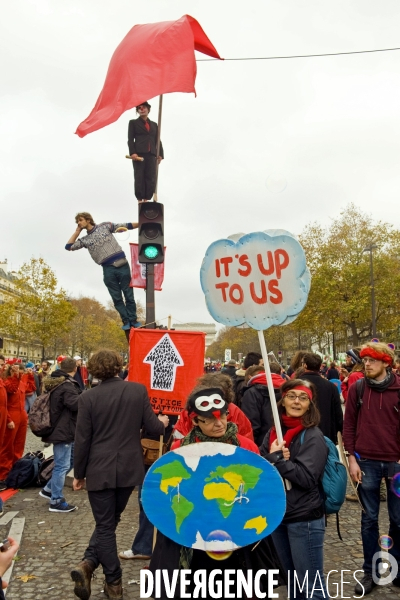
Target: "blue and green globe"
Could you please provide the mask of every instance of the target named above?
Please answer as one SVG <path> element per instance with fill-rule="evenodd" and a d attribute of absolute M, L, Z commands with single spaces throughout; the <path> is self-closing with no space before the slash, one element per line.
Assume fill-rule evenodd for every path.
<path fill-rule="evenodd" d="M 227 552 L 253 543 L 269 535 L 281 522 L 285 512 L 286 500 L 283 482 L 277 470 L 267 461 L 253 452 L 227 444 L 206 442 L 189 445 L 167 453 L 155 462 L 147 473 L 142 490 L 143 507 L 148 518 L 161 533 L 182 545 L 210 552 Z"/>

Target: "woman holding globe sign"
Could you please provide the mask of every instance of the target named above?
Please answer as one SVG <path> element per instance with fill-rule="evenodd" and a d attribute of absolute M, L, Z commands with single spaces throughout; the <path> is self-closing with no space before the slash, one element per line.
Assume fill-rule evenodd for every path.
<path fill-rule="evenodd" d="M 278 443 L 275 426 L 268 432 L 260 448 L 260 453 L 277 468 L 282 477 L 291 482 L 291 488 L 286 495 L 287 506 L 283 521 L 273 533 L 272 537 L 287 576 L 288 588 L 291 598 L 305 599 L 311 597 L 318 600 L 328 597 L 323 574 L 323 547 L 325 527 L 325 511 L 319 483 L 325 468 L 328 452 L 327 446 L 322 433 L 318 427 L 320 417 L 316 402 L 316 388 L 309 381 L 294 379 L 281 385 L 282 398 L 278 403 L 284 442 Z M 306 587 L 300 589 L 306 579 Z"/>
<path fill-rule="evenodd" d="M 158 531 L 157 539 L 149 569 L 154 573 L 159 569 L 190 569 L 193 573 L 199 570 L 205 570 L 207 574 L 216 569 L 222 569 L 221 581 L 224 570 L 231 569 L 236 573 L 241 570 L 246 575 L 248 569 L 252 569 L 255 576 L 258 569 L 280 569 L 280 564 L 270 537 L 262 539 L 260 543 L 254 544 L 231 551 L 219 552 L 205 551 L 191 547 L 181 546 Z M 228 405 L 224 398 L 224 392 L 219 388 L 212 388 L 200 385 L 192 391 L 187 402 L 186 408 L 193 424 L 193 429 L 183 438 L 174 442 L 172 450 L 206 442 L 219 442 L 214 446 L 220 446 L 223 452 L 223 446 L 228 445 L 244 448 L 258 455 L 259 451 L 255 443 L 237 433 L 237 424 L 228 421 Z M 224 502 L 225 516 L 230 515 L 231 505 L 235 503 L 235 498 L 229 502 Z M 211 510 L 209 515 L 202 513 L 201 519 L 212 521 Z M 262 582 L 262 587 L 266 590 L 268 574 Z M 173 475 L 179 477 L 179 470 L 174 466 Z M 251 471 L 252 466 L 236 465 L 238 469 L 245 466 Z M 203 494 L 207 498 L 207 484 L 203 489 Z M 181 499 L 186 492 L 181 489 Z M 160 466 L 155 472 L 163 472 Z M 228 477 L 223 485 L 227 486 Z M 236 490 L 232 496 L 238 496 Z M 217 484 L 209 484 L 211 490 L 212 486 Z M 232 478 L 229 483 L 234 484 Z M 161 597 L 168 597 L 162 593 Z"/>

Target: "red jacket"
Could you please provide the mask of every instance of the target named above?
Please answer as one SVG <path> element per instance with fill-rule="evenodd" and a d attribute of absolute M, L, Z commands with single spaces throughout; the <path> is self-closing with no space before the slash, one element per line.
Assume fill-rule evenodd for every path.
<path fill-rule="evenodd" d="M 231 402 L 228 408 L 229 412 L 228 417 L 228 421 L 235 423 L 238 427 L 238 434 L 252 441 L 254 441 L 252 427 L 250 421 L 240 408 Z M 176 424 L 174 429 L 185 436 L 190 432 L 193 427 L 192 421 L 189 416 L 187 410 L 183 410 Z"/>
<path fill-rule="evenodd" d="M 259 450 L 255 443 L 247 438 L 237 433 L 237 437 L 239 442 L 240 447 L 253 452 L 257 454 L 260 454 Z M 171 447 L 171 450 L 174 450 L 180 447 L 183 439 L 179 439 L 174 441 Z M 199 442 L 198 438 L 195 442 Z"/>
<path fill-rule="evenodd" d="M 36 389 L 33 373 L 25 373 L 20 378 L 19 374 L 14 374 L 6 378 L 3 382 L 7 392 L 7 422 L 11 422 L 14 420 L 10 413 L 20 412 L 25 410 L 25 395 L 33 393 Z"/>
<path fill-rule="evenodd" d="M 4 434 L 4 429 L 6 425 L 7 419 L 7 392 L 3 381 L 0 377 L 0 443 L 2 443 L 2 437 Z"/>
<path fill-rule="evenodd" d="M 351 385 L 352 385 L 359 379 L 364 377 L 364 373 L 361 371 L 354 371 L 356 372 L 351 372 L 347 379 L 347 381 L 342 381 L 341 384 L 341 391 L 344 401 L 346 402 L 348 396 L 348 392 Z"/>

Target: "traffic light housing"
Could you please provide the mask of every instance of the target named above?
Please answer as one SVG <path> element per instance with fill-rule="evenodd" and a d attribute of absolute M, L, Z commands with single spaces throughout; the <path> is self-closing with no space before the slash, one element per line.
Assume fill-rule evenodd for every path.
<path fill-rule="evenodd" d="M 163 204 L 156 202 L 148 202 L 139 204 L 139 228 L 138 243 L 138 255 L 139 263 L 154 264 L 164 263 L 164 208 Z"/>

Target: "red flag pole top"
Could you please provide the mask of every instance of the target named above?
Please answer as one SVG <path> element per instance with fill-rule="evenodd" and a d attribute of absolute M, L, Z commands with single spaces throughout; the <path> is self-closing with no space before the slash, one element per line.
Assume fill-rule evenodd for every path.
<path fill-rule="evenodd" d="M 91 113 L 77 128 L 76 133 L 80 138 L 88 134 L 114 122 L 126 111 L 149 99 L 161 94 L 175 92 L 195 93 L 196 63 L 194 49 L 214 58 L 221 59 L 217 51 L 197 21 L 189 15 L 185 15 L 178 20 L 139 25 L 135 25 L 128 33 L 116 49 L 111 59 L 103 88 Z"/>

